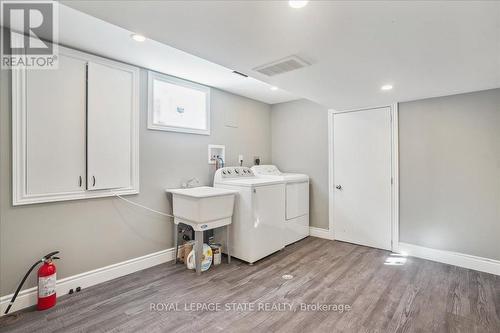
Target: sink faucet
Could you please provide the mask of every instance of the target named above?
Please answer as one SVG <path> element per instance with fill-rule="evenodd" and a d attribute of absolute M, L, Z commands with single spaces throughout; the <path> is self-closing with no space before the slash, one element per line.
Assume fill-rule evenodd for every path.
<path fill-rule="evenodd" d="M 187 182 L 181 184 L 181 187 L 184 188 L 188 188 L 192 187 L 193 184 L 196 183 L 194 184 L 199 184 L 199 179 L 196 177 L 192 177 L 194 178 L 190 178 Z"/>

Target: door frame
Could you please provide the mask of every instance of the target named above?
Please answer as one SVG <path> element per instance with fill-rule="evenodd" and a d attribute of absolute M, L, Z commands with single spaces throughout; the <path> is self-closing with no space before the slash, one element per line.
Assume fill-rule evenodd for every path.
<path fill-rule="evenodd" d="M 391 125 L 391 202 L 391 248 L 392 252 L 399 252 L 399 138 L 398 115 L 398 103 L 390 105 L 386 105 L 356 109 L 339 111 L 332 109 L 328 109 L 328 168 L 329 190 L 329 228 L 328 232 L 332 239 L 336 239 L 334 229 L 335 224 L 334 217 L 334 203 L 335 195 L 334 186 L 335 182 L 334 177 L 334 141 L 333 137 L 334 123 L 334 115 L 341 113 L 354 112 L 380 108 L 390 107 Z"/>

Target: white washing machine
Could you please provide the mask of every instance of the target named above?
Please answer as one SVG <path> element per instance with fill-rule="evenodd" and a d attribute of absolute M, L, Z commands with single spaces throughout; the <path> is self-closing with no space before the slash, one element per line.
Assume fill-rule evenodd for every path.
<path fill-rule="evenodd" d="M 282 173 L 275 165 L 259 165 L 251 168 L 256 176 L 266 179 L 273 179 L 285 181 L 285 187 L 286 191 L 285 198 L 285 229 L 284 231 L 285 245 L 288 245 L 308 236 L 309 234 L 309 178 L 306 174 L 286 173 Z"/>
<path fill-rule="evenodd" d="M 225 167 L 217 170 L 214 176 L 214 187 L 238 190 L 239 194 L 235 199 L 235 204 L 232 223 L 230 227 L 229 247 L 231 255 L 249 263 L 253 263 L 283 248 L 284 244 L 285 196 L 285 185 L 284 180 L 256 177 L 251 169 L 246 167 Z M 217 240 L 223 240 L 222 235 L 218 235 L 217 229 L 215 235 Z"/>

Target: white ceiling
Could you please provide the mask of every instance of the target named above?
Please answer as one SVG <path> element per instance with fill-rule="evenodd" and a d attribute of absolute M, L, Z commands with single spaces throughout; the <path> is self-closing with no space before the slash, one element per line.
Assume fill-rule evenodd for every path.
<path fill-rule="evenodd" d="M 130 31 L 61 4 L 59 12 L 58 40 L 60 44 L 114 59 L 200 83 L 271 104 L 292 100 L 298 98 L 283 90 L 271 91 L 271 85 L 262 81 L 252 78 L 246 78 L 233 74 L 231 69 L 222 66 L 156 41 L 149 39 L 141 43 L 136 42 L 130 38 Z M 11 26 L 15 27 L 18 22 L 14 21 Z"/>
<path fill-rule="evenodd" d="M 67 5 L 132 31 L 140 32 L 150 38 L 229 68 L 235 69 L 288 91 L 298 96 L 307 98 L 329 107 L 341 109 L 388 104 L 394 102 L 500 87 L 500 2 L 404 1 L 311 1 L 302 9 L 289 8 L 287 1 L 62 1 Z M 295 53 L 311 62 L 312 66 L 270 78 L 256 72 L 252 68 L 287 56 Z M 395 89 L 388 92 L 380 92 L 380 85 L 392 83 Z"/>

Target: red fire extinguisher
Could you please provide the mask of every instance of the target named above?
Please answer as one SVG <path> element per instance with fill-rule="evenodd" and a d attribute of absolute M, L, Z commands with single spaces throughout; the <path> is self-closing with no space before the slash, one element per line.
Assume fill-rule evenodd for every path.
<path fill-rule="evenodd" d="M 56 304 L 56 267 L 53 261 L 60 258 L 54 255 L 59 254 L 59 251 L 55 251 L 46 255 L 34 263 L 25 275 L 15 292 L 4 314 L 8 314 L 9 311 L 29 275 L 33 270 L 36 267 L 41 263 L 43 264 L 38 271 L 38 297 L 37 310 L 44 310 L 50 308 Z"/>
<path fill-rule="evenodd" d="M 43 261 L 43 265 L 38 269 L 38 295 L 37 310 L 44 310 L 53 307 L 56 303 L 56 267 L 53 260 L 59 258 L 52 256 L 47 258 Z"/>

